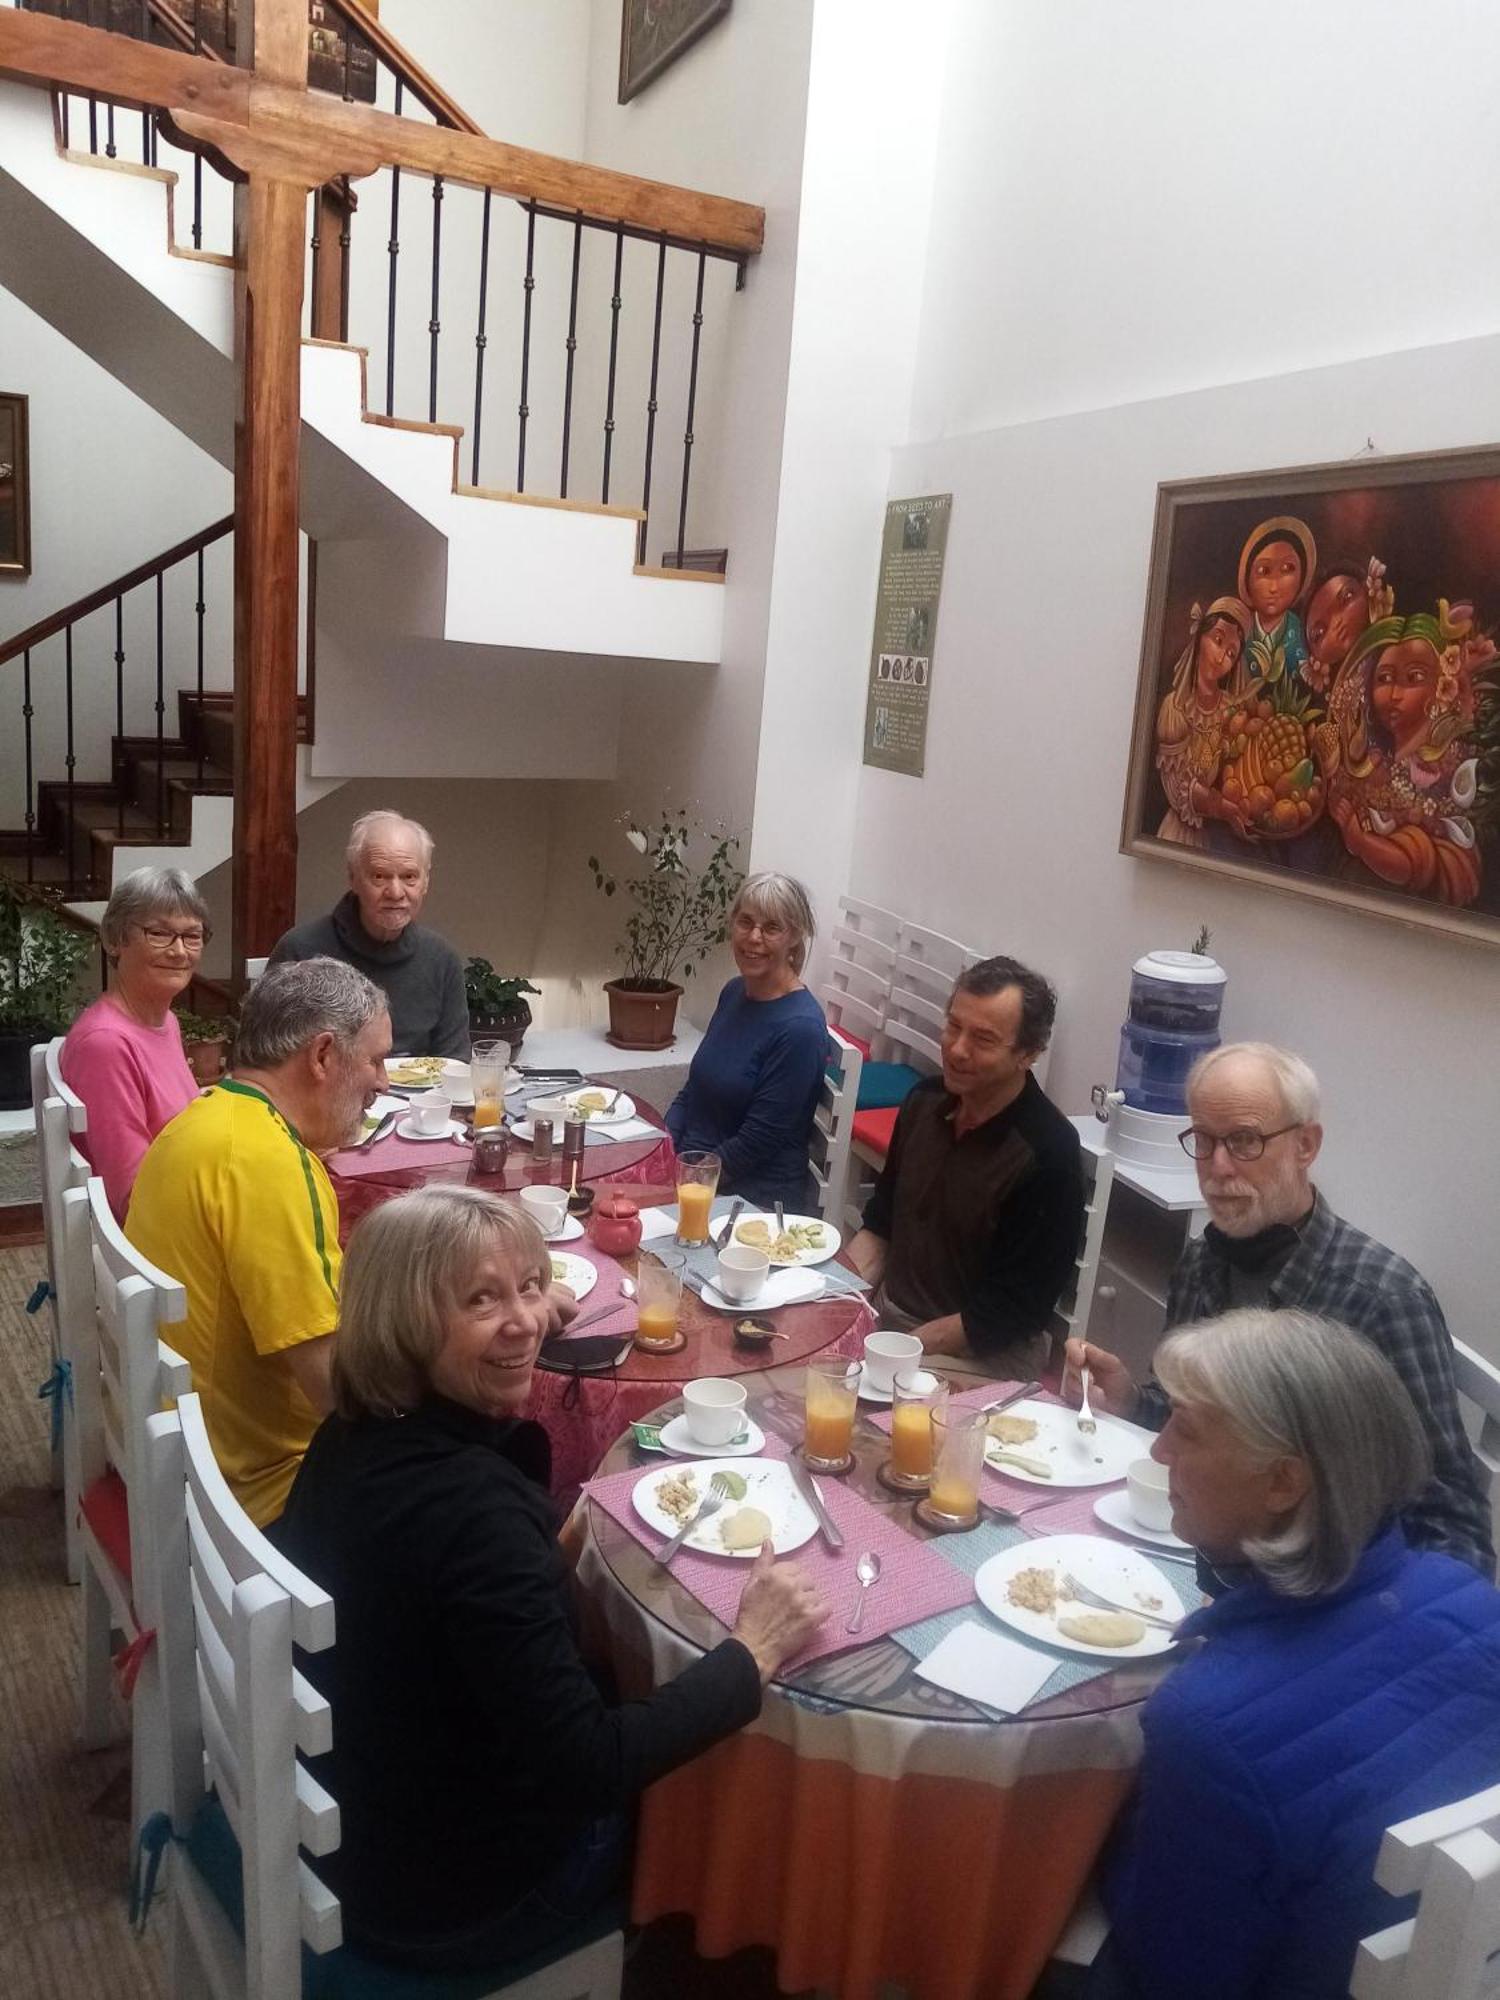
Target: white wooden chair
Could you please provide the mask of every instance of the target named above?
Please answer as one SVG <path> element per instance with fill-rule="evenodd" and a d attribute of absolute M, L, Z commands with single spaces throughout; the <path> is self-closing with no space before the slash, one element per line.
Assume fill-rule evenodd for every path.
<path fill-rule="evenodd" d="M 265 974 L 269 960 L 267 955 L 257 957 L 247 957 L 245 961 L 245 977 L 247 986 L 253 985 Z"/>
<path fill-rule="evenodd" d="M 132 1502 L 132 1494 L 145 1492 L 143 1477 L 146 1423 L 166 1398 L 186 1392 L 191 1380 L 187 1363 L 160 1339 L 160 1328 L 186 1317 L 186 1295 L 181 1285 L 152 1266 L 125 1240 L 110 1208 L 102 1179 L 91 1177 L 86 1187 L 64 1194 L 63 1250 L 71 1284 L 88 1290 L 94 1309 L 79 1316 L 72 1378 L 78 1447 L 79 1527 L 83 1569 L 81 1697 L 83 1742 L 90 1747 L 115 1740 L 121 1732 L 111 1673 L 112 1629 L 122 1634 L 136 1673 L 131 1705 L 134 1824 L 160 1800 L 164 1781 L 164 1735 L 156 1649 L 149 1635 L 158 1630 L 161 1605 L 147 1508 Z"/>
<path fill-rule="evenodd" d="M 1488 1480 L 1496 1539 L 1500 1542 L 1500 1368 L 1460 1340 L 1453 1341 L 1453 1361 L 1456 1383 L 1460 1396 L 1476 1407 L 1479 1414 L 1479 1425 L 1474 1449 Z"/>
<path fill-rule="evenodd" d="M 828 1031 L 826 1067 L 815 1112 L 809 1166 L 817 1191 L 817 1209 L 822 1218 L 842 1231 L 859 1226 L 849 1198 L 852 1133 L 863 1062 L 863 1051 L 831 1025 Z"/>
<path fill-rule="evenodd" d="M 177 1770 L 193 1774 L 174 1789 L 172 1820 L 181 1839 L 169 1870 L 171 2000 L 294 2000 L 305 1991 L 303 1946 L 318 1960 L 316 1990 L 328 2000 L 357 2000 L 362 1990 L 358 1960 L 341 1951 L 340 1905 L 299 1853 L 326 1857 L 341 1837 L 337 1804 L 301 1761 L 330 1750 L 336 1721 L 327 1702 L 294 1667 L 293 1647 L 322 1653 L 335 1639 L 334 1601 L 275 1550 L 235 1501 L 213 1457 L 197 1396 L 191 1393 L 148 1423 L 154 1535 L 180 1603 L 192 1610 L 168 1633 L 162 1663 Z M 513 2000 L 607 2000 L 618 1993 L 624 1940 L 618 1932 L 520 1982 L 494 1990 Z M 408 1985 L 412 2000 L 443 2000 L 448 1984 L 438 1975 L 413 1975 Z M 211 1786 L 239 1851 L 234 1854 L 205 1795 Z M 381 1993 L 408 1990 L 401 1976 L 383 1975 Z M 206 1836 L 218 1824 L 217 1848 Z"/>
<path fill-rule="evenodd" d="M 1500 1814 L 1499 1786 L 1394 1825 L 1385 1835 L 1375 1866 L 1375 1881 L 1394 1896 L 1420 1895 L 1416 1916 L 1372 1935 L 1359 1944 L 1350 1991 L 1355 2000 L 1489 2000 L 1500 1993 Z"/>
<path fill-rule="evenodd" d="M 845 897 L 839 901 L 840 919 L 829 931 L 831 950 L 823 983 L 817 990 L 829 1022 L 867 1054 L 883 1023 L 886 997 L 894 966 L 896 937 L 900 922 L 892 912 Z"/>
<path fill-rule="evenodd" d="M 70 1269 L 61 1258 L 63 1223 L 62 1197 L 69 1188 L 84 1188 L 91 1169 L 74 1141 L 87 1130 L 87 1114 L 83 1103 L 62 1080 L 58 1064 L 61 1036 L 49 1044 L 36 1044 L 31 1051 L 31 1082 L 50 1297 L 52 1373 L 47 1386 L 52 1403 L 53 1487 L 63 1492 L 67 1572 L 70 1582 L 81 1581 L 82 1561 L 77 1523 L 78 1483 L 77 1431 L 72 1412 L 73 1320 L 79 1313 L 92 1313 L 92 1291 L 70 1283 Z"/>

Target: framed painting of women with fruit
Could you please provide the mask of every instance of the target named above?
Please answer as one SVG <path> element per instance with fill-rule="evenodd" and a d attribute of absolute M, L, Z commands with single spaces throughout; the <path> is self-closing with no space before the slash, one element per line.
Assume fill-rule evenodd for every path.
<path fill-rule="evenodd" d="M 1233 874 L 1269 886 L 1500 944 L 1500 449 L 1486 448 L 1160 486 L 1122 839 L 1122 851 Z"/>

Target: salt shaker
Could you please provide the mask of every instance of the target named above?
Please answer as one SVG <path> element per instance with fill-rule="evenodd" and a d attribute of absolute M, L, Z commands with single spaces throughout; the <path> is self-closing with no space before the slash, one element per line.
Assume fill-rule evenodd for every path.
<path fill-rule="evenodd" d="M 553 1121 L 549 1118 L 533 1118 L 532 1123 L 532 1142 L 533 1164 L 537 1166 L 550 1166 L 553 1158 Z"/>
<path fill-rule="evenodd" d="M 562 1177 L 564 1185 L 568 1185 L 575 1168 L 581 1168 L 585 1143 L 586 1121 L 582 1119 L 568 1118 L 564 1124 L 562 1163 Z"/>

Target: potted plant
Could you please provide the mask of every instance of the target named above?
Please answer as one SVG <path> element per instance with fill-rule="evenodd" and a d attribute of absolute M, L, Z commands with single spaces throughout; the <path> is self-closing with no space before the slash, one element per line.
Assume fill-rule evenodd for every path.
<path fill-rule="evenodd" d="M 698 964 L 727 937 L 728 913 L 744 876 L 736 862 L 740 840 L 720 827 L 710 830 L 684 808 L 664 811 L 656 825 L 643 826 L 628 817 L 624 822 L 626 839 L 647 864 L 642 874 L 619 878 L 592 856 L 587 861 L 597 889 L 609 899 L 622 890 L 633 906 L 616 952 L 624 961 L 624 975 L 605 983 L 610 1015 L 608 1039 L 618 1047 L 643 1050 L 665 1049 L 675 1038 L 675 1016 L 683 991 L 675 977 L 692 977 Z"/>
<path fill-rule="evenodd" d="M 203 1016 L 182 1008 L 174 1009 L 179 1026 L 188 1063 L 198 1081 L 206 1085 L 218 1081 L 225 1065 L 232 1036 L 232 1024 L 227 1018 Z"/>
<path fill-rule="evenodd" d="M 465 967 L 465 984 L 471 1039 L 491 1037 L 508 1042 L 514 1055 L 519 1052 L 532 1022 L 532 1014 L 524 994 L 540 996 L 540 991 L 523 976 L 504 976 L 497 974 L 488 960 L 472 956 Z"/>
<path fill-rule="evenodd" d="M 95 945 L 91 934 L 67 921 L 36 892 L 28 892 L 8 878 L 0 877 L 0 1109 L 20 1109 L 30 1104 L 30 1048 L 63 1032 L 78 1012 L 77 980 Z"/>

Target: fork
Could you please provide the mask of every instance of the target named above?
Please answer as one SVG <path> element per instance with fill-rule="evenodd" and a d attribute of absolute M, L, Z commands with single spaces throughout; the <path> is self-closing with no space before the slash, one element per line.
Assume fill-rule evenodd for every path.
<path fill-rule="evenodd" d="M 720 1472 L 713 1475 L 708 1492 L 699 1506 L 656 1557 L 657 1565 L 664 1568 L 669 1566 L 671 1560 L 679 1550 L 688 1534 L 697 1526 L 718 1511 L 730 1496 L 731 1489 L 724 1474 Z"/>
<path fill-rule="evenodd" d="M 1064 1597 L 1071 1598 L 1098 1609 L 1122 1612 L 1138 1617 L 1145 1623 L 1174 1633 L 1179 1621 L 1163 1617 L 1135 1605 L 1129 1605 L 1107 1598 L 1085 1586 L 1068 1573 L 1060 1578 L 1060 1592 Z"/>
<path fill-rule="evenodd" d="M 1076 1419 L 1078 1432 L 1087 1438 L 1097 1433 L 1097 1422 L 1089 1404 L 1090 1371 L 1087 1365 L 1083 1365 L 1080 1375 L 1081 1400 Z"/>

